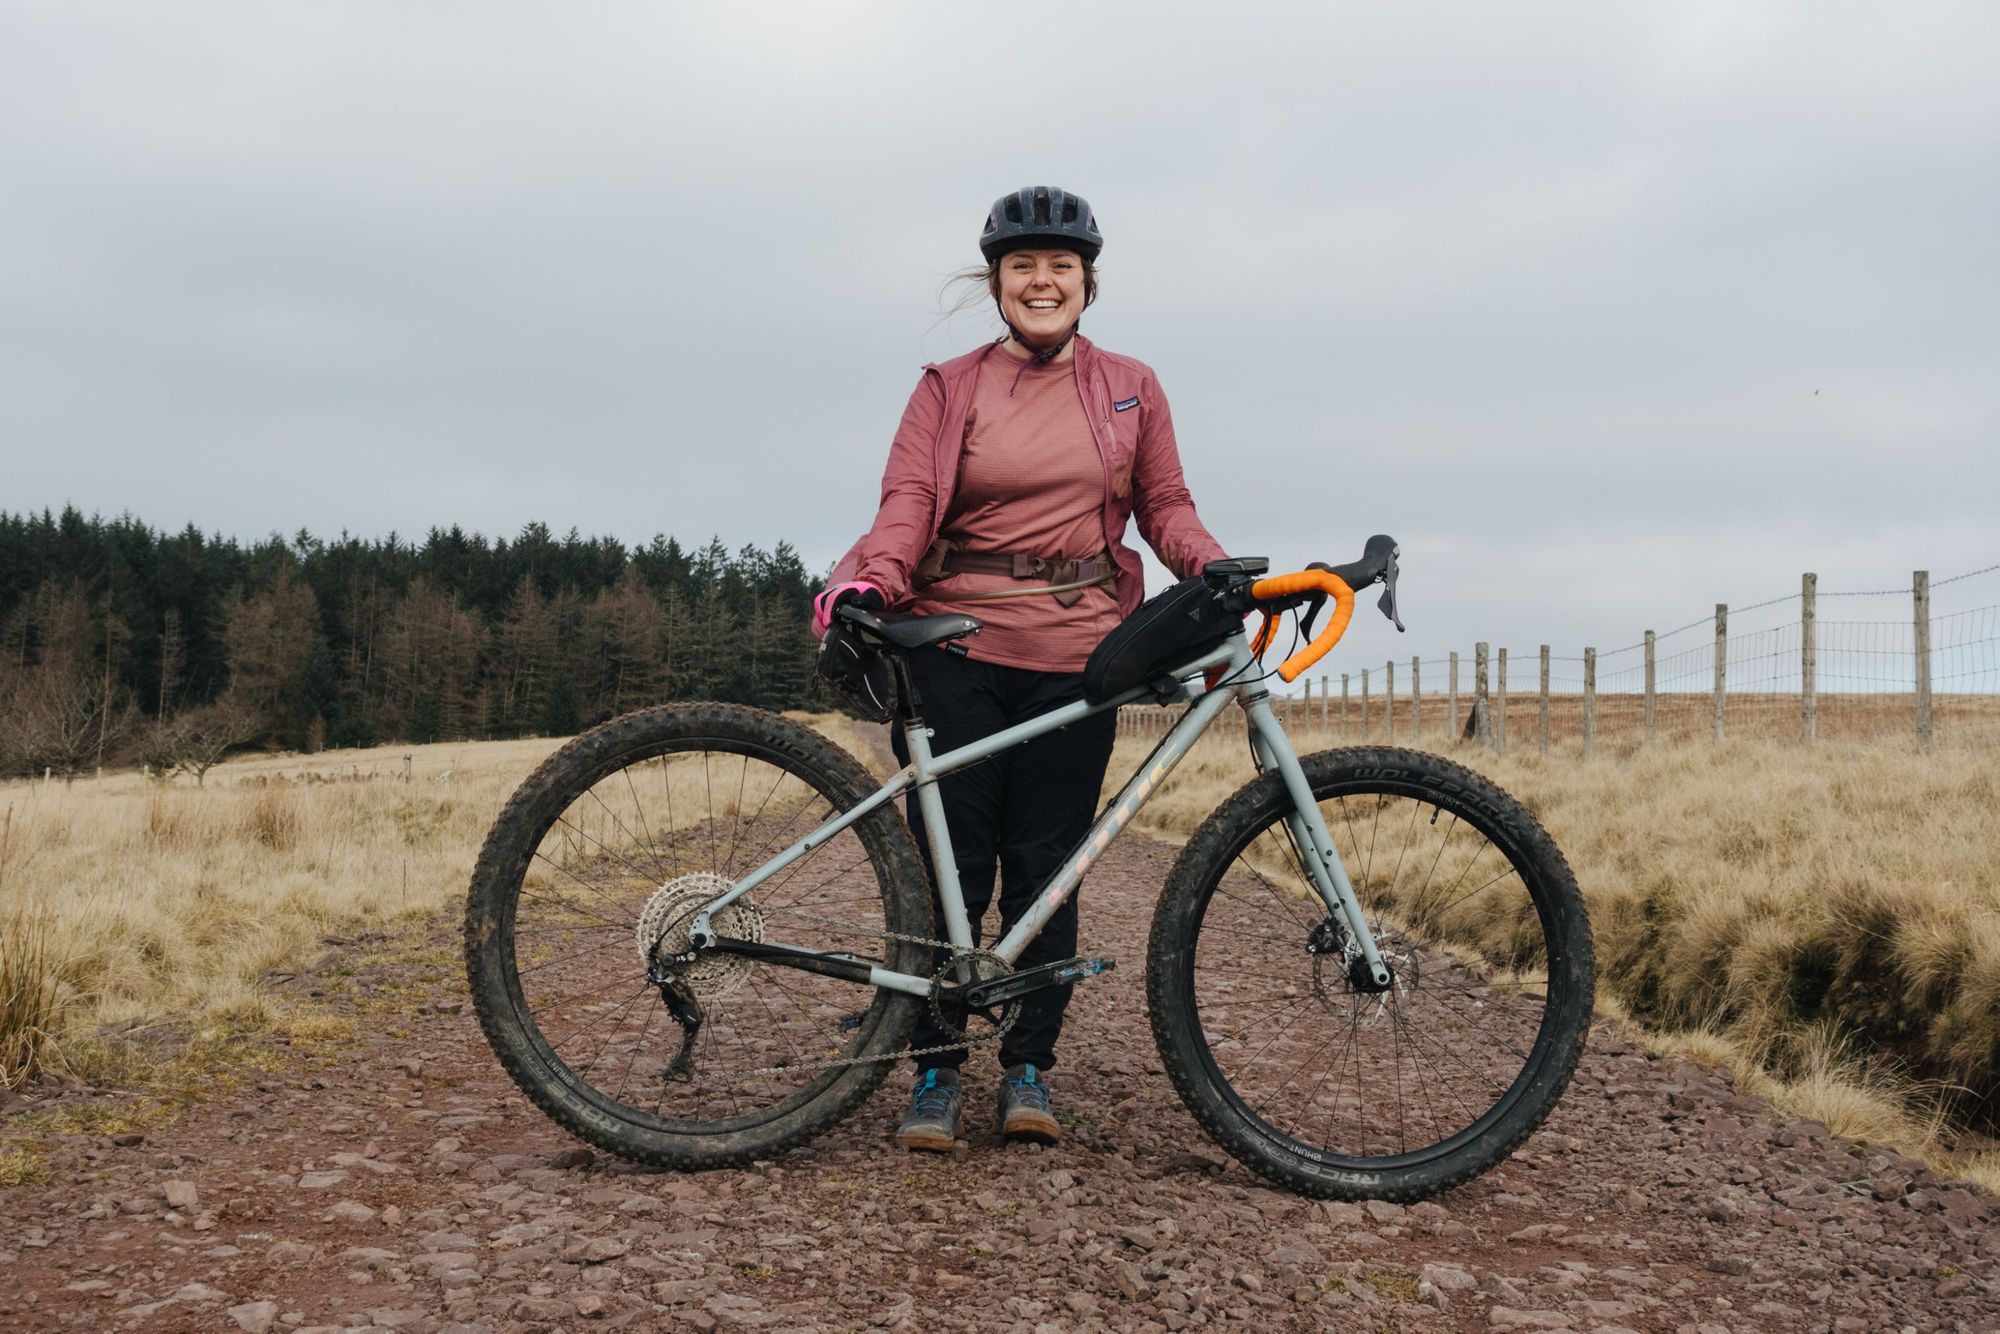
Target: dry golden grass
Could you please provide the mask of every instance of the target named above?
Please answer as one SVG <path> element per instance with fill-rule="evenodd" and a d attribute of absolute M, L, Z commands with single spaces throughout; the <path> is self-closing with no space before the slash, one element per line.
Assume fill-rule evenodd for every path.
<path fill-rule="evenodd" d="M 49 932 L 47 922 L 40 914 L 30 913 L 0 918 L 0 1089 L 12 1088 L 39 1065 L 55 1038 L 63 1004 L 63 986 L 49 955 Z"/>
<path fill-rule="evenodd" d="M 1666 746 L 1596 763 L 1425 741 L 1492 776 L 1536 811 L 1568 854 L 1591 907 L 1607 1011 L 1631 1016 L 1680 1053 L 1729 1062 L 1789 1109 L 1854 1135 L 1916 1149 L 1939 1144 L 1938 1092 L 1948 1085 L 1990 1094 L 2000 1065 L 2000 840 L 1993 826 L 1995 740 L 1957 734 L 1923 757 L 1905 740 L 1799 746 L 1749 742 Z M 276 1004 L 258 979 L 316 959 L 327 935 L 421 920 L 458 902 L 486 828 L 512 788 L 559 742 L 532 740 L 252 758 L 219 766 L 204 787 L 157 787 L 132 774 L 69 785 L 0 785 L 0 1080 L 47 1056 L 115 1078 L 120 1057 L 96 1036 L 106 1025 L 177 1020 L 295 1029 L 310 1042 L 316 1018 Z M 1138 817 L 1141 831 L 1177 842 L 1252 773 L 1240 726 L 1229 721 L 1203 742 Z M 826 716 L 812 721 L 879 775 L 887 770 L 868 728 Z M 1113 786 L 1139 762 L 1152 740 L 1123 736 L 1112 765 Z M 2000 1185 L 2000 1161 L 1968 1164 Z M 1304 734 L 1302 749 L 1331 739 Z"/>
<path fill-rule="evenodd" d="M 1850 1135 L 1920 1152 L 1941 1153 L 1948 1107 L 1991 1114 L 2000 1068 L 2000 831 L 1992 817 L 2000 776 L 2000 735 L 1967 728 L 1924 755 L 1907 739 L 1847 743 L 1689 742 L 1586 763 L 1574 755 L 1508 754 L 1426 737 L 1427 744 L 1492 777 L 1533 810 L 1565 851 L 1590 906 L 1605 1008 L 1645 1025 L 1675 1053 L 1727 1064 L 1782 1106 Z M 1155 836 L 1177 842 L 1253 771 L 1240 726 L 1231 721 L 1206 737 L 1137 821 Z M 1126 735 L 1113 758 L 1111 784 L 1141 761 L 1154 738 Z M 1953 1163 L 2000 1186 L 2000 1162 Z M 1302 751 L 1330 739 L 1307 732 L 1299 738 Z"/>
<path fill-rule="evenodd" d="M 269 1008 L 257 982 L 268 971 L 295 968 L 322 953 L 324 934 L 427 916 L 461 894 L 484 830 L 512 787 L 558 743 L 538 740 L 477 745 L 442 745 L 232 761 L 210 772 L 206 785 L 161 787 L 132 774 L 70 784 L 15 783 L 0 788 L 10 833 L 0 863 L 0 925 L 37 939 L 60 1011 L 48 1025 L 69 1041 L 83 1039 L 109 1024 L 258 1014 Z M 0 1034 L 25 1027 L 11 1009 Z"/>
<path fill-rule="evenodd" d="M 484 833 L 510 792 L 562 739 L 484 742 L 240 758 L 211 770 L 204 785 L 159 786 L 131 773 L 66 784 L 0 783 L 0 1088 L 17 1081 L 43 1057 L 66 1052 L 71 1062 L 100 1059 L 88 1040 L 106 1025 L 228 1021 L 289 1030 L 314 1021 L 274 1003 L 258 980 L 271 971 L 295 969 L 324 953 L 323 936 L 423 919 L 461 900 Z M 876 749 L 850 719 L 793 715 L 812 723 L 879 773 L 884 769 Z"/>

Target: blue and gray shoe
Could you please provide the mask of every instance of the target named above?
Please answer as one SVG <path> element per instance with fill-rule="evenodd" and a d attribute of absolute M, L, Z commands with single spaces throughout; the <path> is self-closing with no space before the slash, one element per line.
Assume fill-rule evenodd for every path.
<path fill-rule="evenodd" d="M 1050 1107 L 1050 1091 L 1037 1068 L 1032 1063 L 1010 1067 L 1005 1072 L 1000 1086 L 996 1116 L 996 1127 L 1003 1138 L 1051 1144 L 1060 1140 L 1061 1129 Z"/>
<path fill-rule="evenodd" d="M 913 1086 L 912 1103 L 897 1132 L 897 1144 L 912 1151 L 951 1152 L 958 1137 L 962 1106 L 962 1097 L 957 1069 L 938 1068 L 922 1072 Z"/>

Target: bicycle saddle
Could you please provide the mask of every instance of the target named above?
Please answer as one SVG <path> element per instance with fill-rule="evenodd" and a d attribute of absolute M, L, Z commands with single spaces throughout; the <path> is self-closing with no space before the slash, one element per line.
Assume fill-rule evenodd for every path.
<path fill-rule="evenodd" d="M 908 617 L 877 616 L 851 606 L 841 606 L 836 615 L 853 624 L 890 647 L 905 651 L 940 644 L 977 633 L 983 625 L 977 618 L 962 614 L 942 614 Z"/>

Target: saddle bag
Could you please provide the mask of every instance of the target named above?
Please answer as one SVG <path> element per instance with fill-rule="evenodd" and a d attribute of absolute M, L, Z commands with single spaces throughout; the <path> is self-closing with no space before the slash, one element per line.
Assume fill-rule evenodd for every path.
<path fill-rule="evenodd" d="M 1199 576 L 1183 580 L 1146 601 L 1098 645 L 1088 660 L 1082 677 L 1086 700 L 1099 703 L 1136 686 L 1171 680 L 1167 673 L 1204 650 L 1217 646 L 1242 627 L 1242 613 L 1226 609 L 1217 591 Z"/>
<path fill-rule="evenodd" d="M 843 622 L 832 626 L 821 642 L 816 661 L 816 675 L 834 690 L 864 719 L 875 722 L 888 722 L 894 715 L 897 701 L 893 677 L 889 666 L 880 653 L 850 624 Z"/>

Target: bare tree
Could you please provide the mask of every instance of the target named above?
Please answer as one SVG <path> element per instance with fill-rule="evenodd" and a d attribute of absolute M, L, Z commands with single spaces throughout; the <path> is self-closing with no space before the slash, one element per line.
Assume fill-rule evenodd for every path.
<path fill-rule="evenodd" d="M 96 755 L 123 734 L 129 720 L 95 670 L 76 671 L 66 664 L 52 663 L 18 676 L 0 713 L 0 754 L 11 768 L 60 773 L 67 783 Z"/>
<path fill-rule="evenodd" d="M 170 717 L 179 682 L 178 677 L 185 649 L 179 609 L 169 606 L 164 613 L 160 653 L 160 677 L 157 718 L 163 721 Z"/>
<path fill-rule="evenodd" d="M 298 677 L 319 635 L 317 603 L 311 588 L 295 576 L 289 567 L 281 567 L 270 586 L 228 607 L 225 628 L 231 691 L 262 727 L 275 731 L 283 726 L 285 689 Z"/>
<path fill-rule="evenodd" d="M 216 704 L 185 710 L 170 720 L 156 723 L 141 743 L 140 757 L 150 771 L 166 779 L 179 772 L 191 774 L 202 787 L 206 774 L 231 751 L 248 743 L 258 734 L 256 717 L 234 700 L 228 698 Z"/>

